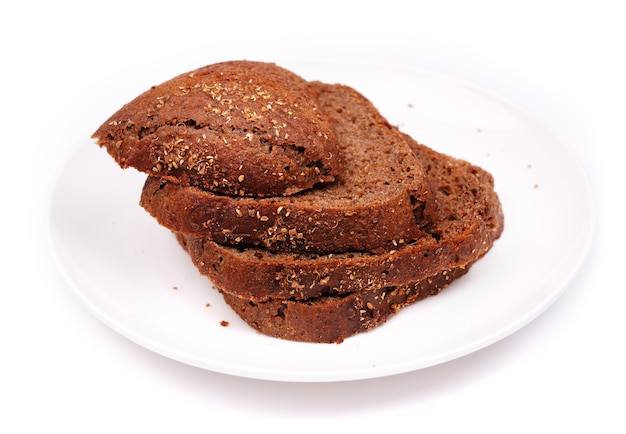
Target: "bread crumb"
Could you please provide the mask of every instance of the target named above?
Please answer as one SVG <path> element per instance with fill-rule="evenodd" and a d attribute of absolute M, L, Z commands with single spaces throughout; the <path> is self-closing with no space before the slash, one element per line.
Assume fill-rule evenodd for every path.
<path fill-rule="evenodd" d="M 220 323 L 221 326 L 226 327 L 229 325 L 229 322 L 224 320 L 223 319 Z"/>

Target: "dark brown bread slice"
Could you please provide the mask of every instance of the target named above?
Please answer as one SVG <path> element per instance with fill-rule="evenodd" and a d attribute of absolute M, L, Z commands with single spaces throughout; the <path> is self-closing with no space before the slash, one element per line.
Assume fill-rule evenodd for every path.
<path fill-rule="evenodd" d="M 273 299 L 257 303 L 222 292 L 225 300 L 242 319 L 257 331 L 270 336 L 294 341 L 320 343 L 340 343 L 345 339 L 358 333 L 367 331 L 386 322 L 389 318 L 405 307 L 423 299 L 437 294 L 454 280 L 467 273 L 470 265 L 460 268 L 443 271 L 434 276 L 411 284 L 356 292 L 343 296 L 326 296 L 308 300 L 287 300 Z"/>
<path fill-rule="evenodd" d="M 325 255 L 273 253 L 261 248 L 241 249 L 220 245 L 201 236 L 177 234 L 178 240 L 190 254 L 192 260 L 201 273 L 207 275 L 223 292 L 256 302 L 272 299 L 297 299 L 304 300 L 327 295 L 346 294 L 366 289 L 375 290 L 383 287 L 398 286 L 420 281 L 441 271 L 464 267 L 478 259 L 490 249 L 503 230 L 504 220 L 500 202 L 494 188 L 493 178 L 488 172 L 465 161 L 450 157 L 418 144 L 409 137 L 404 136 L 422 162 L 436 195 L 437 209 L 435 217 L 418 240 L 397 249 L 380 254 L 362 253 L 329 254 Z"/>
<path fill-rule="evenodd" d="M 182 185 L 192 185 L 230 195 L 270 196 L 294 193 L 309 188 L 319 182 L 331 182 L 343 166 L 332 126 L 323 116 L 307 81 L 293 73 L 270 63 L 243 61 L 232 61 L 214 64 L 180 75 L 150 89 L 127 104 L 109 118 L 93 135 L 99 145 L 105 148 L 122 168 L 132 167 L 149 174 L 159 176 Z"/>
<path fill-rule="evenodd" d="M 380 252 L 396 248 L 416 239 L 421 235 L 420 227 L 429 222 L 434 212 L 434 200 L 429 181 L 420 162 L 400 132 L 387 121 L 364 96 L 348 86 L 314 83 L 320 107 L 335 129 L 339 148 L 347 164 L 344 173 L 338 174 L 335 182 L 286 197 L 261 198 L 224 196 L 192 187 L 183 187 L 152 176 L 146 181 L 141 198 L 141 205 L 164 226 L 174 231 L 206 236 L 218 243 L 243 246 L 260 245 L 271 251 L 284 252 L 336 253 L 350 251 Z"/>

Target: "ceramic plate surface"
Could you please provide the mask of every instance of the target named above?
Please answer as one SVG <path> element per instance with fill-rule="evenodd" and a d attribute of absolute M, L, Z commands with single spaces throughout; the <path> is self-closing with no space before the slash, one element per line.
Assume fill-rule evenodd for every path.
<path fill-rule="evenodd" d="M 207 278 L 201 277 L 168 230 L 160 226 L 137 204 L 145 176 L 131 169 L 122 171 L 107 154 L 88 139 L 79 145 L 60 175 L 50 201 L 50 240 L 57 262 L 78 296 L 97 317 L 126 337 L 151 350 L 184 363 L 218 372 L 253 378 L 286 381 L 340 381 L 379 377 L 420 369 L 457 358 L 500 340 L 534 319 L 563 292 L 584 259 L 591 241 L 594 219 L 591 193 L 584 171 L 568 149 L 542 122 L 512 105 L 466 83 L 428 71 L 383 65 L 328 64 L 313 66 L 302 65 L 290 69 L 309 79 L 347 83 L 367 96 L 392 123 L 433 149 L 478 164 L 493 174 L 505 214 L 505 231 L 491 251 L 462 278 L 438 295 L 405 309 L 375 330 L 352 337 L 338 345 L 295 343 L 262 336 L 246 325 L 226 306 Z"/>

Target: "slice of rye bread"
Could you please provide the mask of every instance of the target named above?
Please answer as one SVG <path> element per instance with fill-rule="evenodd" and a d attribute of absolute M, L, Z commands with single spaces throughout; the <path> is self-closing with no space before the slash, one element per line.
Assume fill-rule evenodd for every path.
<path fill-rule="evenodd" d="M 404 136 L 422 162 L 436 196 L 437 214 L 416 241 L 394 250 L 379 254 L 365 253 L 349 253 L 321 255 L 286 253 L 273 253 L 261 248 L 241 248 L 223 246 L 201 236 L 177 233 L 177 239 L 189 253 L 193 262 L 201 273 L 207 276 L 225 293 L 257 302 L 273 299 L 305 299 L 336 294 L 347 294 L 367 289 L 374 290 L 385 287 L 406 285 L 433 276 L 442 271 L 466 267 L 484 255 L 504 230 L 504 218 L 500 202 L 494 188 L 493 178 L 488 172 L 467 162 L 437 152 Z"/>
<path fill-rule="evenodd" d="M 148 90 L 124 106 L 97 129 L 93 136 L 123 168 L 131 167 L 182 185 L 192 185 L 229 195 L 271 196 L 294 193 L 312 187 L 315 183 L 331 181 L 344 169 L 332 126 L 323 116 L 307 81 L 293 73 L 271 63 L 244 61 L 231 61 L 209 65 L 178 76 Z"/>
<path fill-rule="evenodd" d="M 405 307 L 438 293 L 456 279 L 468 272 L 470 265 L 443 271 L 434 276 L 410 284 L 356 292 L 343 296 L 325 296 L 307 300 L 289 300 L 273 299 L 257 303 L 222 292 L 225 301 L 246 323 L 256 330 L 268 336 L 300 342 L 325 343 L 340 343 L 345 339 L 358 333 L 367 331 L 386 322 L 390 317 Z"/>
<path fill-rule="evenodd" d="M 421 163 L 398 130 L 390 125 L 387 121 L 364 96 L 348 86 L 312 83 L 318 93 L 316 97 L 323 112 L 334 126 L 340 150 L 347 164 L 344 172 L 337 175 L 336 181 L 287 197 L 257 198 L 224 196 L 193 187 L 185 187 L 154 177 L 149 177 L 144 185 L 140 203 L 162 225 L 174 231 L 205 236 L 222 245 L 258 245 L 275 252 L 337 253 L 351 251 L 381 252 L 392 249 L 417 239 L 421 234 L 420 228 L 430 221 L 435 212 L 434 195 Z"/>

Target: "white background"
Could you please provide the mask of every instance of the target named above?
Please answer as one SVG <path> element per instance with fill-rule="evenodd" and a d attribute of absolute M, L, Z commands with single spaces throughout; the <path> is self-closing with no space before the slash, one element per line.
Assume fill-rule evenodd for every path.
<path fill-rule="evenodd" d="M 621 224 L 624 181 L 623 161 L 626 84 L 624 16 L 617 1 L 434 1 L 290 2 L 285 1 L 201 2 L 138 2 L 113 0 L 105 2 L 27 1 L 3 6 L 0 18 L 0 106 L 3 185 L 1 222 L 3 257 L 1 261 L 2 299 L 0 306 L 0 432 L 172 432 L 239 431 L 255 429 L 315 431 L 326 427 L 349 432 L 390 431 L 457 432 L 474 428 L 484 432 L 625 432 L 626 381 L 624 347 L 626 289 L 622 275 L 624 232 Z M 333 57 L 402 62 L 454 75 L 517 103 L 545 121 L 566 140 L 584 164 L 594 189 L 598 217 L 596 235 L 589 257 L 563 296 L 534 322 L 493 346 L 442 365 L 392 377 L 353 382 L 310 384 L 266 382 L 217 374 L 172 361 L 134 344 L 102 324 L 79 303 L 55 267 L 46 246 L 46 200 L 54 175 L 67 156 L 122 104 L 149 86 L 181 72 L 216 61 L 244 58 L 273 61 L 294 54 L 304 59 Z"/>

